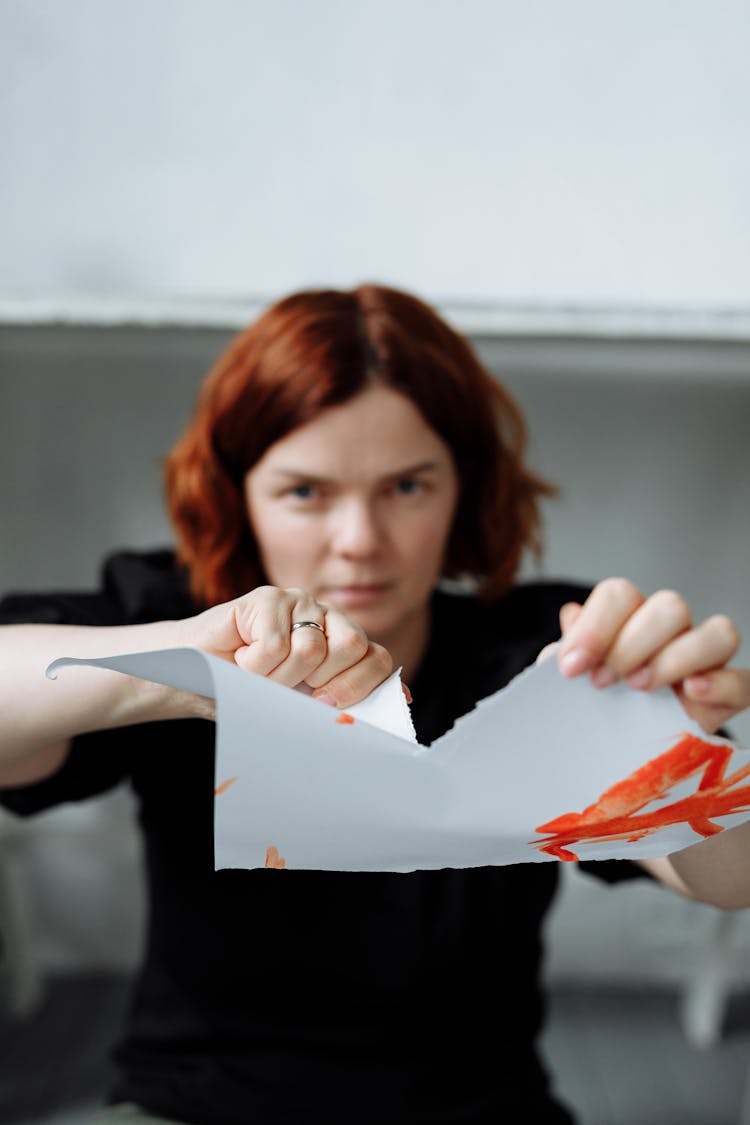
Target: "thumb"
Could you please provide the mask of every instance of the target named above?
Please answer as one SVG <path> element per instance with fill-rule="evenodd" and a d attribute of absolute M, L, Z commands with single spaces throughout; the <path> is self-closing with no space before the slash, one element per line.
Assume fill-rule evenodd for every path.
<path fill-rule="evenodd" d="M 572 626 L 579 615 L 583 607 L 579 604 L 574 602 L 570 602 L 563 605 L 559 612 L 559 617 L 561 632 L 561 639 L 564 638 L 565 632 Z M 547 645 L 541 650 L 536 659 L 536 663 L 543 661 L 557 651 L 560 641 L 555 641 Z"/>
<path fill-rule="evenodd" d="M 580 604 L 573 602 L 568 602 L 562 606 L 559 612 L 559 618 L 562 637 L 564 637 L 566 633 L 573 625 L 578 618 L 583 608 Z"/>

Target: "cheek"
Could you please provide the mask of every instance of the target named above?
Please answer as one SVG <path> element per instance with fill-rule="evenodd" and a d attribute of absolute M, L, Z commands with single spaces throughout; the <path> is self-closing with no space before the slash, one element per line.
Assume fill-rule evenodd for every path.
<path fill-rule="evenodd" d="M 438 512 L 431 513 L 429 518 L 411 521 L 405 529 L 403 542 L 407 552 L 414 561 L 418 562 L 425 573 L 434 572 L 439 573 L 442 566 L 445 551 L 453 522 L 453 507 L 443 508 Z"/>
<path fill-rule="evenodd" d="M 302 530 L 297 523 L 276 515 L 271 519 L 258 519 L 250 521 L 268 583 L 281 587 L 300 586 L 304 588 L 310 583 L 320 552 L 318 538 L 310 528 Z"/>

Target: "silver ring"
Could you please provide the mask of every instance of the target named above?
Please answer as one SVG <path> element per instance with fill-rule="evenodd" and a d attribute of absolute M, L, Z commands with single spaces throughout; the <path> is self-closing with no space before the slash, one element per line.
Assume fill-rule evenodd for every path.
<path fill-rule="evenodd" d="M 303 627 L 312 627 L 324 633 L 325 631 L 323 626 L 317 622 L 313 621 L 300 621 L 292 624 L 291 628 L 291 632 Z"/>

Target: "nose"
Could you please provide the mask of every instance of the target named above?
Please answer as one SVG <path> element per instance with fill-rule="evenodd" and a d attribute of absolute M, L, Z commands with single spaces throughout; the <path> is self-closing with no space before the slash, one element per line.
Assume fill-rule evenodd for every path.
<path fill-rule="evenodd" d="M 374 505 L 370 501 L 357 499 L 342 503 L 334 515 L 334 524 L 332 532 L 332 544 L 335 552 L 345 557 L 360 559 L 373 557 L 382 549 L 384 538 L 383 530 L 377 517 Z"/>

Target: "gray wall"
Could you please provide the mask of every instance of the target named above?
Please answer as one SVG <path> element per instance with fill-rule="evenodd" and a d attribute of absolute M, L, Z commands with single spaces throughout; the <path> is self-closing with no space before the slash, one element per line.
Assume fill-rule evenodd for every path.
<path fill-rule="evenodd" d="M 562 499 L 547 505 L 548 550 L 541 573 L 595 579 L 608 573 L 625 573 L 649 591 L 666 584 L 684 591 L 700 616 L 719 610 L 732 613 L 750 639 L 750 522 L 747 509 L 750 480 L 750 345 L 689 342 L 497 338 L 476 340 L 483 357 L 512 387 L 529 416 L 534 466 L 562 485 Z M 182 428 L 201 377 L 230 334 L 216 329 L 8 327 L 0 329 L 0 590 L 90 586 L 104 554 L 119 547 L 161 545 L 171 537 L 161 506 L 160 460 Z M 126 793 L 119 793 L 83 807 L 57 810 L 25 825 L 0 814 L 0 928 L 18 935 L 18 948 L 25 953 L 26 985 L 38 968 L 130 967 L 137 955 L 143 909 L 137 843 Z M 605 889 L 571 875 L 551 921 L 549 972 L 555 979 L 687 982 L 715 941 L 714 913 L 647 886 Z M 750 978 L 748 918 L 743 918 L 722 957 L 729 979 L 746 985 Z M 746 718 L 735 723 L 736 733 L 750 746 L 750 726 Z M 4 885 L 24 889 L 20 898 L 2 894 Z"/>
<path fill-rule="evenodd" d="M 626 574 L 649 592 L 664 585 L 678 588 L 691 600 L 700 618 L 714 612 L 732 613 L 750 641 L 750 439 L 750 344 L 497 339 L 477 340 L 480 352 L 516 393 L 530 420 L 532 464 L 562 486 L 562 498 L 546 506 L 548 551 L 540 573 L 594 580 L 609 574 Z M 214 330 L 42 328 L 2 328 L 0 337 L 0 590 L 91 585 L 105 553 L 118 547 L 159 545 L 171 539 L 161 501 L 161 460 L 187 420 L 200 379 L 230 334 Z M 750 664 L 750 647 L 746 644 L 742 655 Z"/>

